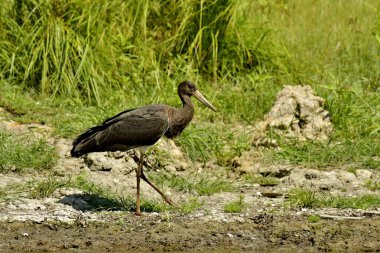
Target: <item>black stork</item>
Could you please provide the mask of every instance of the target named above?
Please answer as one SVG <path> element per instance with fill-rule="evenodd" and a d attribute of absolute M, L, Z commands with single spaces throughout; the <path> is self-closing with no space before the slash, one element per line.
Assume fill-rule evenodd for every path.
<path fill-rule="evenodd" d="M 140 215 L 140 179 L 144 180 L 160 194 L 168 204 L 175 206 L 172 200 L 167 197 L 152 183 L 148 180 L 143 171 L 143 167 L 144 155 L 147 147 L 154 144 L 163 136 L 170 138 L 178 136 L 191 121 L 194 114 L 194 107 L 191 101 L 191 96 L 193 96 L 213 111 L 217 111 L 210 102 L 208 102 L 193 83 L 189 81 L 184 81 L 178 85 L 178 94 L 183 104 L 182 108 L 176 108 L 160 104 L 149 105 L 135 109 L 127 110 L 120 113 L 104 121 L 101 125 L 93 127 L 80 135 L 74 140 L 71 155 L 77 157 L 92 152 L 117 151 L 126 151 L 131 149 L 138 148 L 140 154 L 138 166 L 136 169 L 137 187 L 136 202 L 136 215 Z"/>

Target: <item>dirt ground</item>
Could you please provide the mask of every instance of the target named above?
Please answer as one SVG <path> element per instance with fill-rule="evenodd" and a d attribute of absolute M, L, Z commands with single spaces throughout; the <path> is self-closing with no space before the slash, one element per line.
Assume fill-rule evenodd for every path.
<path fill-rule="evenodd" d="M 321 251 L 344 252 L 380 252 L 380 210 L 339 209 L 329 208 L 314 209 L 304 208 L 289 208 L 284 206 L 284 198 L 266 198 L 257 192 L 269 191 L 268 187 L 244 186 L 240 192 L 223 192 L 207 196 L 200 196 L 199 201 L 206 203 L 199 210 L 186 214 L 173 210 L 161 212 L 144 212 L 141 217 L 135 216 L 133 212 L 110 210 L 99 211 L 94 209 L 82 210 L 75 205 L 86 203 L 86 195 L 76 194 L 67 195 L 67 190 L 54 197 L 35 200 L 24 197 L 3 202 L 0 206 L 0 252 L 21 252 L 28 251 L 37 252 L 74 250 L 78 252 L 139 252 L 164 251 L 235 252 L 247 251 L 252 252 L 317 252 Z M 242 212 L 233 214 L 223 212 L 223 204 L 245 195 L 246 209 Z M 144 187 L 145 196 L 158 196 L 148 188 Z M 314 222 L 309 219 L 312 214 L 320 215 L 321 219 Z M 190 195 L 183 193 L 181 198 L 189 199 Z M 10 181 L 10 175 L 4 177 Z M 22 177 L 19 175 L 12 178 Z"/>
<path fill-rule="evenodd" d="M 275 215 L 267 214 L 245 217 L 238 221 L 225 222 L 205 219 L 201 217 L 179 216 L 166 220 L 158 215 L 145 215 L 141 217 L 137 217 L 132 214 L 128 214 L 114 221 L 89 223 L 85 225 L 73 224 L 62 224 L 23 222 L 0 223 L 0 251 L 59 251 L 67 249 L 107 251 L 188 251 L 236 250 L 243 251 L 277 251 L 308 252 L 327 251 L 340 252 L 344 251 L 357 252 L 378 252 L 380 248 L 380 218 L 369 218 L 362 220 L 326 220 L 316 223 L 307 223 L 303 215 Z"/>

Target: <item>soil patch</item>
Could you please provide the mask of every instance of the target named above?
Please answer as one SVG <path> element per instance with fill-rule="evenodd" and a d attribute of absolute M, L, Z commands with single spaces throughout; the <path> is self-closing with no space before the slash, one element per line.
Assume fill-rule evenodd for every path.
<path fill-rule="evenodd" d="M 308 223 L 304 215 L 274 215 L 266 214 L 243 217 L 237 221 L 221 221 L 211 220 L 206 217 L 178 216 L 167 220 L 159 215 L 146 215 L 142 217 L 136 217 L 130 214 L 115 218 L 114 222 L 91 223 L 84 226 L 77 223 L 70 224 L 63 224 L 23 222 L 0 223 L 0 250 L 5 251 L 54 251 L 68 249 L 88 250 L 137 251 L 151 251 L 155 250 L 168 251 L 188 251 L 228 249 L 232 250 L 263 251 L 270 250 L 277 251 L 290 250 L 298 252 L 312 251 L 332 251 L 375 252 L 380 250 L 380 219 L 371 218 L 359 221 L 355 220 L 325 220 L 315 223 Z"/>

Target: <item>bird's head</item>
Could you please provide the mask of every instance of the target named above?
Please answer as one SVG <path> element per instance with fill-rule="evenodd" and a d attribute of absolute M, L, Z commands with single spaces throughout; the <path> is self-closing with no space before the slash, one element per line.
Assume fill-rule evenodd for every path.
<path fill-rule="evenodd" d="M 209 102 L 207 100 L 201 93 L 197 88 L 195 84 L 189 81 L 184 81 L 180 83 L 178 87 L 178 93 L 181 97 L 181 95 L 193 96 L 201 102 L 210 109 L 214 111 L 215 112 L 217 112 L 216 108 Z"/>

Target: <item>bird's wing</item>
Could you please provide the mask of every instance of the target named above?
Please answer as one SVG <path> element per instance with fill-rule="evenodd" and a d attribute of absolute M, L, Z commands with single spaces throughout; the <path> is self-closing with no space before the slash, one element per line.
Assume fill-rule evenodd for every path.
<path fill-rule="evenodd" d="M 114 122 L 112 121 L 117 121 L 121 119 L 123 116 L 127 115 L 127 113 L 131 111 L 137 110 L 139 109 L 133 108 L 135 109 L 130 109 L 123 111 L 119 113 L 114 116 L 107 119 L 101 124 L 104 125 Z"/>
<path fill-rule="evenodd" d="M 154 144 L 167 130 L 169 126 L 167 114 L 164 107 L 158 106 L 149 106 L 127 111 L 119 114 L 107 120 L 103 123 L 104 129 L 96 134 L 95 138 L 98 146 L 108 147 L 117 146 L 134 147 Z"/>

